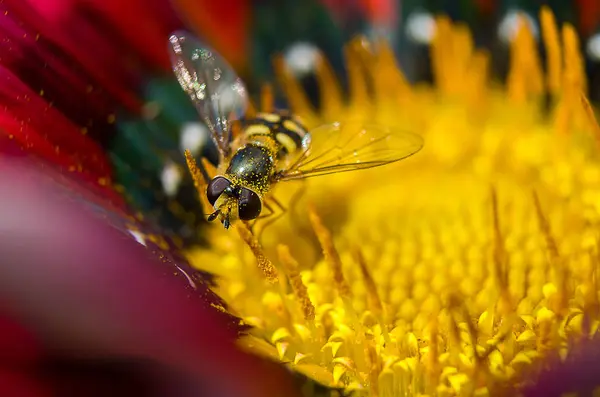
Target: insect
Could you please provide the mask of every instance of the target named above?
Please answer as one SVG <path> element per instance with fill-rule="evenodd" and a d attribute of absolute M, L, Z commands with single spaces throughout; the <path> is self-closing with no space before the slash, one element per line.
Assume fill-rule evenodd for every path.
<path fill-rule="evenodd" d="M 274 215 L 276 206 L 282 215 L 285 209 L 270 193 L 274 185 L 287 181 L 334 173 L 358 170 L 384 165 L 403 159 L 419 151 L 423 145 L 423 139 L 416 134 L 393 130 L 384 126 L 364 123 L 332 123 L 308 130 L 298 118 L 288 112 L 259 113 L 251 118 L 243 118 L 248 108 L 249 99 L 244 83 L 220 56 L 189 33 L 178 31 L 170 36 L 170 54 L 174 72 L 183 90 L 188 94 L 208 128 L 219 153 L 217 173 L 212 179 L 205 170 L 200 170 L 206 186 L 206 196 L 214 211 L 207 217 L 210 222 L 219 219 L 227 229 L 234 220 L 250 221 Z"/>

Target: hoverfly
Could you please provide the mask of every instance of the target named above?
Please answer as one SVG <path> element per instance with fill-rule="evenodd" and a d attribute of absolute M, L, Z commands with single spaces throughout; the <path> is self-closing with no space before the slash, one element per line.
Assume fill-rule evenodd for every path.
<path fill-rule="evenodd" d="M 334 123 L 318 127 L 309 131 L 298 118 L 286 111 L 278 111 L 271 113 L 259 113 L 249 119 L 243 118 L 248 107 L 248 94 L 243 82 L 229 65 L 216 53 L 188 32 L 175 32 L 170 37 L 170 54 L 174 72 L 181 87 L 188 94 L 208 128 L 219 153 L 217 175 L 211 178 L 203 169 L 202 174 L 207 187 L 206 196 L 213 209 L 207 220 L 212 221 L 218 218 L 227 229 L 234 220 L 249 221 L 276 213 L 269 202 L 286 211 L 269 193 L 274 185 L 286 181 L 302 179 L 315 176 L 364 169 L 384 165 L 403 159 L 419 151 L 423 145 L 423 139 L 416 134 L 392 130 L 384 126 L 355 123 Z M 232 128 L 234 121 L 241 124 L 238 134 Z"/>

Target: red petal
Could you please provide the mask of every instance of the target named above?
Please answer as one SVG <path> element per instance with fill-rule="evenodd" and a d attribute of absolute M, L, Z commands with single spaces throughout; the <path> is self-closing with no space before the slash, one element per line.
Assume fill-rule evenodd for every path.
<path fill-rule="evenodd" d="M 116 0 L 84 0 L 79 2 L 103 15 L 110 24 L 110 28 L 118 35 L 122 43 L 139 53 L 145 62 L 159 66 L 171 74 L 171 66 L 166 49 L 166 42 L 170 33 L 182 27 L 181 21 L 177 17 L 172 9 L 169 1 L 161 0 L 130 0 L 126 1 Z M 36 0 L 41 4 L 46 0 Z"/>
<path fill-rule="evenodd" d="M 40 358 L 41 354 L 41 350 L 37 340 L 30 334 L 28 330 L 8 316 L 4 314 L 0 313 L 0 367 L 5 367 L 10 366 L 14 368 L 32 364 Z"/>
<path fill-rule="evenodd" d="M 236 68 L 242 68 L 247 62 L 248 56 L 247 45 L 250 11 L 250 2 L 246 0 L 223 0 L 219 1 L 205 0 L 172 0 L 182 17 L 196 32 L 202 36 Z"/>
<path fill-rule="evenodd" d="M 11 189 L 0 190 L 0 218 L 9 232 L 0 241 L 0 302 L 10 302 L 11 313 L 20 321 L 27 324 L 44 343 L 46 351 L 51 350 L 65 356 L 92 358 L 125 357 L 153 360 L 205 382 L 206 390 L 216 391 L 211 395 L 276 396 L 294 396 L 284 370 L 241 352 L 235 346 L 236 331 L 228 326 L 232 318 L 210 305 L 214 296 L 205 285 L 197 283 L 163 253 L 154 253 L 137 242 L 126 230 L 120 216 L 82 200 L 80 190 L 76 195 L 70 186 L 56 183 L 61 180 L 52 170 L 42 171 L 21 159 L 0 157 L 0 186 L 11 185 Z"/>
<path fill-rule="evenodd" d="M 600 23 L 600 3 L 596 0 L 578 0 L 578 4 L 579 24 L 584 36 L 590 35 L 596 29 Z"/>
<path fill-rule="evenodd" d="M 137 109 L 139 102 L 133 90 L 140 81 L 130 68 L 124 67 L 127 63 L 123 58 L 127 53 L 118 51 L 117 42 L 113 43 L 107 33 L 97 30 L 86 19 L 80 18 L 67 19 L 59 21 L 49 21 L 42 16 L 25 0 L 8 4 L 3 3 L 4 19 L 13 20 L 29 34 L 25 37 L 14 40 L 12 46 L 22 45 L 21 40 L 32 40 L 39 36 L 43 38 L 43 42 L 38 44 L 37 52 L 43 54 L 42 61 L 51 60 L 51 64 L 41 64 L 35 65 L 37 70 L 49 69 L 54 72 L 57 65 L 63 68 L 58 73 L 70 72 L 70 79 L 81 77 L 76 74 L 78 67 L 74 71 L 64 68 L 69 66 L 63 61 L 61 65 L 53 59 L 52 48 L 57 49 L 64 54 L 89 74 L 90 79 L 86 84 L 96 89 L 100 87 L 121 104 L 131 109 Z M 85 93 L 85 84 L 80 92 Z M 27 59 L 20 61 L 26 65 Z M 6 60 L 2 61 L 6 65 Z"/>
<path fill-rule="evenodd" d="M 53 397 L 52 393 L 47 390 L 36 378 L 29 373 L 0 368 L 0 395 L 7 397 Z"/>
<path fill-rule="evenodd" d="M 96 143 L 82 134 L 80 129 L 62 114 L 32 91 L 9 71 L 0 67 L 0 99 L 3 105 L 0 109 L 0 131 L 19 142 L 22 146 L 40 156 L 73 171 L 83 173 L 95 178 L 100 183 L 105 184 L 109 182 L 110 166 L 102 148 Z"/>

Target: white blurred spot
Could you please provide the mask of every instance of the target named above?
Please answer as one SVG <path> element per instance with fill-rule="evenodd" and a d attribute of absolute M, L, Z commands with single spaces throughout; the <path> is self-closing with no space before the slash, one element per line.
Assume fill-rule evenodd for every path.
<path fill-rule="evenodd" d="M 163 190 L 169 197 L 173 197 L 177 192 L 182 179 L 181 170 L 175 163 L 169 162 L 164 167 L 161 174 L 161 181 L 163 186 Z"/>
<path fill-rule="evenodd" d="M 199 154 L 209 138 L 209 131 L 207 127 L 203 124 L 198 122 L 191 122 L 184 124 L 181 130 L 180 141 L 180 148 L 183 150 L 189 150 L 194 155 Z"/>
<path fill-rule="evenodd" d="M 138 231 L 128 229 L 128 231 L 134 238 L 138 243 L 142 245 L 147 246 L 146 241 L 145 243 L 144 235 Z"/>
<path fill-rule="evenodd" d="M 219 98 L 218 102 L 221 113 L 227 116 L 232 112 L 239 113 L 240 108 L 245 108 L 247 99 L 245 89 L 239 81 L 234 83 L 223 83 L 217 88 L 216 92 L 218 92 Z"/>
<path fill-rule="evenodd" d="M 521 23 L 520 15 L 524 16 L 527 24 L 534 38 L 538 39 L 539 31 L 536 22 L 529 14 L 521 10 L 514 9 L 508 11 L 499 25 L 498 30 L 498 37 L 505 43 L 510 43 L 515 38 Z"/>
<path fill-rule="evenodd" d="M 429 44 L 432 40 L 434 36 L 436 27 L 435 21 L 433 17 L 430 13 L 422 11 L 417 11 L 408 16 L 406 24 L 406 33 L 409 39 L 419 44 Z"/>
<path fill-rule="evenodd" d="M 316 67 L 320 54 L 319 49 L 313 44 L 306 42 L 297 42 L 289 47 L 284 54 L 284 59 L 287 65 L 296 76 L 301 77 L 314 71 Z"/>
<path fill-rule="evenodd" d="M 587 52 L 589 57 L 594 61 L 600 61 L 600 33 L 596 33 L 598 34 L 595 34 L 591 37 L 590 38 L 587 43 Z"/>

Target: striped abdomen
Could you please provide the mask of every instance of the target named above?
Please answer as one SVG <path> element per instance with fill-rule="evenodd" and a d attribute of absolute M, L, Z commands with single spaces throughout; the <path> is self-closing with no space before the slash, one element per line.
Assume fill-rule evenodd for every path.
<path fill-rule="evenodd" d="M 308 132 L 304 126 L 296 119 L 286 112 L 279 112 L 277 113 L 258 113 L 254 119 L 248 120 L 244 123 L 244 128 L 243 133 L 247 140 L 251 141 L 255 139 L 261 140 L 271 138 L 274 142 L 276 146 L 276 155 L 279 160 L 302 149 L 305 138 L 308 137 Z"/>

